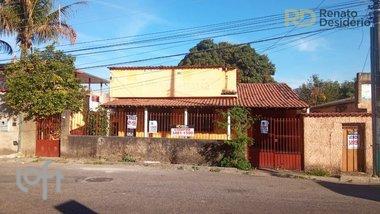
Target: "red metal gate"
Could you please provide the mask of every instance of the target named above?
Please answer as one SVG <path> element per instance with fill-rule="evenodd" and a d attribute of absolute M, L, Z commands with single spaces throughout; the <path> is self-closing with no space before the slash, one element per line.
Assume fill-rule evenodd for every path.
<path fill-rule="evenodd" d="M 263 118 L 258 121 L 253 128 L 252 136 L 254 140 L 254 144 L 250 147 L 249 158 L 254 167 L 263 168 L 281 169 L 298 170 L 303 170 L 303 122 L 301 117 L 297 117 L 295 118 Z M 262 120 L 266 120 L 269 122 L 267 134 L 262 134 L 260 128 L 260 124 Z"/>
<path fill-rule="evenodd" d="M 45 157 L 59 157 L 60 155 L 60 142 L 61 120 L 59 114 L 58 116 L 54 116 L 42 119 L 38 119 L 36 122 L 37 128 L 36 151 L 36 156 Z"/>

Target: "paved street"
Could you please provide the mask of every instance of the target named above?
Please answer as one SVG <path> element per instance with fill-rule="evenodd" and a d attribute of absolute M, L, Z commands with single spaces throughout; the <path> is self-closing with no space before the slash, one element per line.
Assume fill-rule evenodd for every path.
<path fill-rule="evenodd" d="M 301 179 L 282 178 L 269 176 L 257 176 L 238 174 L 229 174 L 217 172 L 181 170 L 175 169 L 163 169 L 141 166 L 107 165 L 53 164 L 49 167 L 49 172 L 53 173 L 55 169 L 61 169 L 64 176 L 61 193 L 54 193 L 55 183 L 54 179 L 49 180 L 48 201 L 42 201 L 42 186 L 31 187 L 28 193 L 21 192 L 16 186 L 16 169 L 21 169 L 27 166 L 42 167 L 42 162 L 28 164 L 0 162 L 0 213 L 109 213 L 257 213 L 261 212 L 270 213 L 303 213 L 307 212 L 320 213 L 380 213 L 380 186 L 376 186 L 345 184 L 338 184 Z M 74 209 L 78 212 L 69 212 Z"/>

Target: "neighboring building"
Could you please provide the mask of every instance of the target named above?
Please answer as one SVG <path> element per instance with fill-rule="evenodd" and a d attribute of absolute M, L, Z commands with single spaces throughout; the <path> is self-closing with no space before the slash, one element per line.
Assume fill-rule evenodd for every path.
<path fill-rule="evenodd" d="M 306 114 L 304 120 L 304 157 L 305 169 L 320 168 L 326 169 L 333 172 L 365 172 L 372 175 L 373 165 L 372 120 L 371 113 L 371 77 L 369 73 L 358 73 L 355 85 L 356 90 L 354 97 L 335 101 L 310 108 L 310 114 Z"/>
<path fill-rule="evenodd" d="M 30 155 L 34 155 L 36 150 L 37 144 L 36 146 L 37 141 L 46 140 L 43 138 L 46 138 L 54 128 L 59 129 L 60 125 L 55 127 L 49 127 L 36 125 L 36 122 L 32 121 L 20 121 L 20 117 L 8 117 L 5 107 L 0 105 L 0 155 L 15 153 L 15 152 L 20 151 Z M 78 70 L 75 75 L 86 89 L 87 95 L 87 110 L 91 107 L 95 108 L 105 102 L 109 101 L 108 97 L 108 93 L 103 93 L 102 86 L 109 83 L 109 81 Z M 84 123 L 82 114 L 74 114 L 75 122 L 71 122 L 70 130 L 78 128 Z M 0 79 L 0 94 L 6 93 L 6 88 L 3 79 Z M 100 88 L 94 91 L 90 87 L 94 84 L 99 84 Z M 4 64 L 0 66 L 0 72 L 2 72 L 5 66 Z M 22 127 L 20 132 L 19 128 L 20 123 Z M 60 122 L 58 118 L 57 122 Z"/>
<path fill-rule="evenodd" d="M 1 105 L 5 104 L 0 100 L 0 155 L 6 155 L 14 153 L 18 151 L 18 147 L 17 144 L 19 132 L 18 119 L 17 117 L 13 117 L 9 118 L 6 113 L 6 108 Z M 1 95 L 5 93 L 6 92 L 5 83 L 3 77 L 0 77 L 0 93 Z M 4 69 L 5 64 L 0 64 L 0 72 L 1 74 Z"/>
<path fill-rule="evenodd" d="M 300 99 L 288 85 L 280 83 L 241 83 L 237 81 L 239 75 L 237 69 L 218 67 L 191 67 L 159 66 L 157 67 L 111 67 L 110 93 L 111 101 L 103 105 L 111 110 L 111 135 L 122 136 L 149 137 L 182 138 L 225 140 L 231 138 L 231 128 L 223 129 L 218 125 L 222 118 L 220 112 L 225 112 L 230 108 L 237 106 L 248 108 L 253 116 L 259 116 L 262 120 L 258 121 L 254 125 L 249 134 L 258 141 L 250 154 L 255 154 L 255 158 L 250 158 L 255 165 L 273 167 L 281 166 L 288 168 L 301 169 L 302 143 L 302 136 L 297 134 L 300 129 L 296 120 L 302 112 L 309 106 Z M 293 159 L 289 158 L 282 162 L 274 159 L 286 157 L 279 155 L 275 157 L 276 152 L 291 156 L 297 156 Z M 260 133 L 260 127 L 261 121 L 267 128 L 268 133 Z M 274 145 L 280 142 L 283 146 L 280 153 Z M 294 166 L 287 166 L 291 161 L 296 162 Z M 264 159 L 269 159 L 273 156 L 272 160 L 266 163 Z M 289 137 L 294 137 L 292 142 Z M 296 145 L 292 148 L 290 144 Z"/>
<path fill-rule="evenodd" d="M 318 113 L 325 112 L 362 112 L 371 113 L 371 77 L 370 73 L 358 73 L 355 84 L 355 93 L 354 97 L 350 98 L 343 99 L 311 107 L 310 112 Z"/>

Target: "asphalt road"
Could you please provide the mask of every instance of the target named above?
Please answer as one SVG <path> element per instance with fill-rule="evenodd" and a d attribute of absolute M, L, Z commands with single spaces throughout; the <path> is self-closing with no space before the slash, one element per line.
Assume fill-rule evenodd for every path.
<path fill-rule="evenodd" d="M 306 213 L 380 213 L 380 186 L 329 183 L 301 179 L 283 178 L 268 176 L 257 176 L 238 174 L 228 174 L 217 172 L 180 170 L 174 169 L 162 169 L 142 166 L 102 165 L 52 164 L 49 168 L 50 175 L 57 169 L 61 170 L 64 176 L 61 193 L 55 193 L 55 181 L 51 178 L 48 183 L 49 189 L 47 201 L 42 201 L 42 185 L 30 187 L 27 193 L 21 192 L 16 185 L 16 169 L 24 169 L 28 166 L 41 167 L 41 162 L 28 164 L 0 162 L 0 213 Z M 31 181 L 35 177 L 29 177 Z"/>

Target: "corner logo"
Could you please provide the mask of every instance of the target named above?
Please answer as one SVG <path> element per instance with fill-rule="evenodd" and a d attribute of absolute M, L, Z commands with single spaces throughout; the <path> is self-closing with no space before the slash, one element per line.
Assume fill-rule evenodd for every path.
<path fill-rule="evenodd" d="M 299 27 L 310 27 L 314 25 L 318 22 L 321 27 L 332 27 L 336 28 L 345 27 L 357 27 L 370 26 L 372 22 L 370 20 L 368 16 L 362 15 L 359 16 L 358 11 L 352 10 L 334 10 L 320 9 L 317 13 L 313 10 L 309 9 L 287 9 L 284 13 L 284 22 L 285 26 L 293 25 Z M 319 16 L 319 21 L 318 18 L 318 14 Z"/>
<path fill-rule="evenodd" d="M 317 22 L 317 16 L 315 12 L 313 10 L 309 9 L 288 9 L 286 10 L 285 11 L 284 17 L 285 19 L 285 26 L 288 26 L 292 25 L 300 27 L 309 27 L 315 25 Z"/>
<path fill-rule="evenodd" d="M 48 170 L 48 166 L 53 162 L 50 160 L 47 161 L 45 161 L 41 169 L 32 167 L 28 167 L 24 169 L 17 169 L 16 172 L 16 184 L 19 189 L 23 192 L 27 193 L 29 189 L 28 187 L 24 185 L 22 181 L 23 181 L 30 186 L 34 186 L 37 185 L 41 180 L 42 182 L 42 198 L 43 200 L 47 200 L 48 196 L 48 179 L 56 177 L 56 187 L 55 189 L 57 193 L 61 192 L 61 183 L 64 177 L 63 178 L 62 172 L 58 169 L 55 170 L 53 175 L 49 175 Z M 29 178 L 32 177 L 32 180 Z"/>

